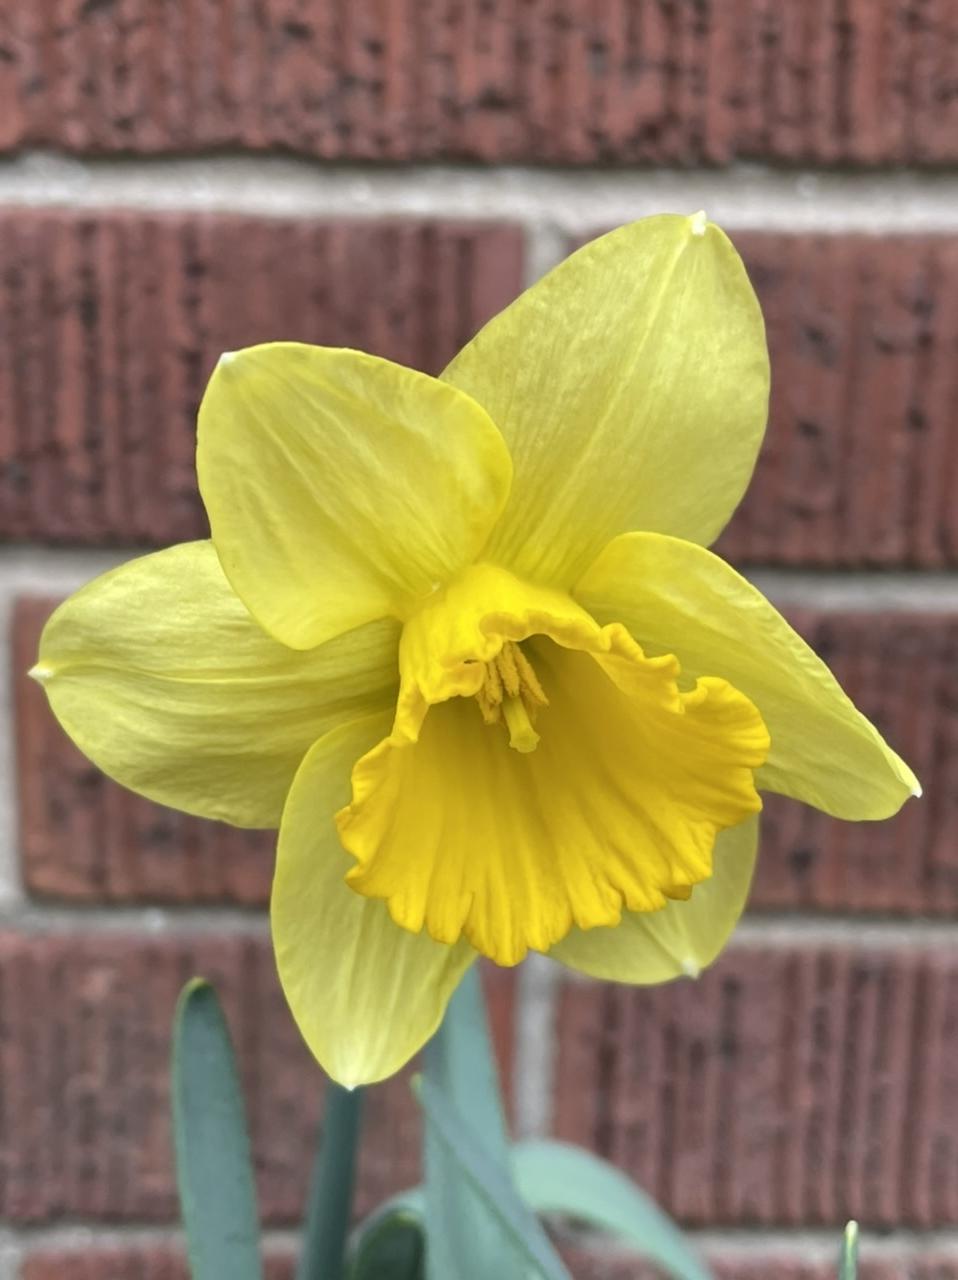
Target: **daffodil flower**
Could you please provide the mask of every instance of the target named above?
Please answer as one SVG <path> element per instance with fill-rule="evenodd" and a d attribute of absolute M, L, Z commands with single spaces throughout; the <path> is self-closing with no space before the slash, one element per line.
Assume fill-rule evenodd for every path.
<path fill-rule="evenodd" d="M 724 234 L 701 215 L 649 217 L 584 246 L 488 324 L 437 379 L 357 351 L 275 342 L 222 357 L 199 413 L 198 477 L 213 536 L 129 562 L 76 593 L 48 621 L 35 671 L 67 733 L 107 774 L 162 804 L 247 827 L 280 827 L 271 916 L 280 980 L 304 1037 L 329 1074 L 350 1085 L 395 1072 L 436 1029 L 453 988 L 478 955 L 512 966 L 532 948 L 598 977 L 648 984 L 699 971 L 721 951 L 743 907 L 755 858 L 760 789 L 784 793 L 844 819 L 883 819 L 919 790 L 914 776 L 843 693 L 828 670 L 754 587 L 707 549 L 744 493 L 767 422 L 768 364 L 761 312 L 740 260 Z"/>

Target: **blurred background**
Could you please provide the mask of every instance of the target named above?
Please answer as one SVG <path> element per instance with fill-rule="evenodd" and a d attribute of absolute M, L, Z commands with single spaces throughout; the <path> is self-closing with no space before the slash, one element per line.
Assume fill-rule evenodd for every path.
<path fill-rule="evenodd" d="M 488 976 L 497 1041 L 518 1132 L 564 1136 L 612 1158 L 691 1229 L 722 1278 L 830 1276 L 841 1224 L 852 1214 L 864 1223 L 866 1277 L 958 1278 L 958 72 L 958 0 L 2 0 L 0 19 L 0 607 L 4 663 L 0 779 L 0 1273 L 4 1280 L 181 1278 L 167 1118 L 168 1027 L 178 987 L 197 970 L 214 980 L 226 1001 L 246 1077 L 263 1212 L 277 1279 L 283 1276 L 314 1144 L 322 1086 L 277 993 L 264 914 L 273 840 L 184 818 L 122 792 L 76 754 L 24 674 L 49 609 L 76 585 L 136 552 L 206 534 L 193 468 L 195 407 L 219 352 L 271 338 L 358 346 L 435 373 L 488 316 L 589 235 L 650 212 L 706 210 L 739 244 L 767 314 L 773 373 L 772 422 L 752 490 L 717 547 L 778 602 L 921 777 L 926 795 L 885 825 L 847 826 L 772 798 L 750 913 L 725 957 L 701 979 L 645 992 L 593 985 L 542 962 Z M 417 1120 L 404 1077 L 370 1092 L 359 1208 L 417 1179 Z M 582 1280 L 630 1280 L 638 1264 L 601 1243 L 576 1241 L 569 1253 Z"/>

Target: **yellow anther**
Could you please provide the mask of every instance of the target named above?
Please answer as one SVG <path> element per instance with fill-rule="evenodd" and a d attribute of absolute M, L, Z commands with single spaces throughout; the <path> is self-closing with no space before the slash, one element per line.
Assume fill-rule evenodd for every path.
<path fill-rule="evenodd" d="M 514 659 L 520 678 L 520 683 L 523 699 L 526 703 L 535 706 L 548 706 L 548 700 L 542 688 L 534 669 L 518 645 L 512 645 Z"/>
<path fill-rule="evenodd" d="M 492 665 L 496 669 L 507 694 L 513 698 L 519 695 L 521 684 L 520 676 L 516 656 L 520 652 L 517 645 L 512 642 L 506 642 Z"/>
<path fill-rule="evenodd" d="M 486 664 L 482 686 L 475 695 L 484 721 L 488 724 L 498 724 L 504 718 L 510 734 L 510 746 L 521 752 L 532 752 L 540 740 L 532 726 L 538 708 L 548 705 L 548 700 L 530 663 L 516 642 L 506 641 L 495 658 Z"/>

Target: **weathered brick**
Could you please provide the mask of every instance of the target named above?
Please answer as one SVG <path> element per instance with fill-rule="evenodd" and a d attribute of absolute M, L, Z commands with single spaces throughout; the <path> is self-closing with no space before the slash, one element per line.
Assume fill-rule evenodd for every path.
<path fill-rule="evenodd" d="M 38 1248 L 27 1255 L 21 1268 L 19 1280 L 61 1280 L 66 1275 L 72 1280 L 191 1280 L 185 1257 L 179 1250 L 158 1243 L 154 1245 L 106 1247 L 93 1247 L 88 1249 Z M 265 1280 L 293 1280 L 294 1260 L 290 1254 L 267 1257 Z"/>
<path fill-rule="evenodd" d="M 770 422 L 753 480 L 742 503 L 714 548 L 735 563 L 834 568 L 942 568 L 958 564 L 958 457 L 953 426 L 958 350 L 958 306 L 946 285 L 958 269 L 958 239 L 945 235 L 808 234 L 739 232 L 731 236 L 743 256 L 765 316 L 772 371 Z"/>
<path fill-rule="evenodd" d="M 945 284 L 958 271 L 958 240 L 945 236 L 780 235 L 755 233 L 735 236 L 760 296 L 767 323 L 772 367 L 772 399 L 770 427 L 751 488 L 717 550 L 737 562 L 856 567 L 940 567 L 958 563 L 958 508 L 952 499 L 958 485 L 953 406 L 958 345 L 958 306 Z"/>
<path fill-rule="evenodd" d="M 883 823 L 846 824 L 781 797 L 767 796 L 753 907 L 955 917 L 958 909 L 958 620 L 952 616 L 884 613 L 792 613 L 793 622 L 831 666 L 850 695 L 915 769 L 924 785 L 925 797 L 908 803 L 897 817 Z M 41 689 L 23 674 L 35 660 L 39 630 L 53 603 L 25 598 L 16 605 L 14 630 L 21 851 L 24 881 L 36 896 L 89 901 L 236 902 L 250 905 L 267 901 L 272 870 L 273 834 L 243 832 L 179 815 L 126 792 L 100 775 L 66 738 L 49 711 Z"/>
<path fill-rule="evenodd" d="M 23 1224 L 67 1218 L 151 1222 L 171 1222 L 177 1214 L 170 1152 L 168 1063 L 171 1021 L 177 994 L 188 977 L 200 972 L 214 983 L 227 1011 L 240 1061 L 264 1221 L 294 1223 L 301 1212 L 314 1150 L 323 1078 L 305 1049 L 277 986 L 269 940 L 258 933 L 183 932 L 150 937 L 77 931 L 72 933 L 0 934 L 0 1075 L 4 1082 L 0 1122 L 0 1218 Z M 419 1120 L 406 1073 L 368 1091 L 365 1101 L 365 1139 L 360 1161 L 357 1209 L 363 1214 L 389 1194 L 418 1180 Z M 501 1005 L 512 1002 L 512 975 L 490 974 L 492 1020 L 504 1062 L 511 1058 L 511 1019 Z"/>
<path fill-rule="evenodd" d="M 59 1280 L 66 1274 L 73 1280 L 189 1280 L 187 1267 L 181 1253 L 159 1244 L 150 1246 L 74 1249 L 38 1248 L 27 1256 L 19 1280 Z M 703 1255 L 717 1280 L 834 1280 L 836 1261 L 809 1260 L 798 1247 L 763 1243 L 745 1250 L 704 1251 Z M 862 1280 L 954 1280 L 958 1277 L 958 1254 L 932 1246 L 874 1250 L 865 1243 L 858 1272 Z M 561 1253 L 576 1280 L 666 1280 L 666 1275 L 635 1255 L 611 1246 L 588 1249 L 565 1243 Z M 284 1253 L 267 1259 L 266 1280 L 291 1280 L 294 1260 Z"/>
<path fill-rule="evenodd" d="M 0 222 L 0 537 L 89 543 L 163 543 L 203 534 L 206 528 L 193 468 L 195 408 L 218 352 L 265 338 L 290 337 L 365 347 L 416 366 L 437 369 L 486 317 L 521 288 L 521 248 L 515 228 L 418 224 L 339 224 L 210 216 L 5 212 Z M 958 564 L 958 457 L 952 427 L 958 312 L 944 284 L 958 270 L 958 240 L 945 236 L 816 236 L 748 233 L 737 236 L 761 297 L 768 324 L 773 373 L 772 418 L 754 482 L 717 549 L 736 562 L 839 567 L 946 567 Z"/>
<path fill-rule="evenodd" d="M 721 164 L 740 158 L 823 164 L 943 164 L 958 160 L 958 15 L 949 0 L 914 5 L 902 0 L 810 0 L 791 6 L 767 0 L 729 0 L 723 5 L 692 0 L 490 0 L 480 5 L 455 5 L 446 0 L 393 0 L 387 10 L 366 0 L 275 0 L 254 10 L 232 0 L 159 6 L 149 0 L 107 0 L 58 7 L 14 5 L 0 17 L 0 147 L 53 146 L 79 152 L 189 152 L 229 146 L 282 149 L 329 159 Z"/>
<path fill-rule="evenodd" d="M 953 916 L 958 913 L 958 619 L 954 615 L 886 612 L 837 613 L 791 612 L 790 619 L 831 667 L 845 690 L 915 770 L 923 786 L 923 797 L 908 801 L 896 817 L 877 823 L 845 823 L 783 797 L 767 796 L 762 822 L 762 845 L 751 903 L 753 907 L 912 915 Z"/>
<path fill-rule="evenodd" d="M 839 1225 L 852 1216 L 873 1227 L 952 1225 L 958 1222 L 958 1116 L 951 1102 L 958 1079 L 958 961 L 952 949 L 916 948 L 905 950 L 814 945 L 767 949 L 738 942 L 701 979 L 648 990 L 567 980 L 561 992 L 555 1123 L 559 1136 L 589 1146 L 618 1164 L 677 1217 L 694 1224 Z"/>
<path fill-rule="evenodd" d="M 97 543 L 157 543 L 203 536 L 207 528 L 194 473 L 195 415 L 200 396 L 220 353 L 266 340 L 289 339 L 360 348 L 436 372 L 489 316 L 506 304 L 521 288 L 521 239 L 512 226 L 415 222 L 337 223 L 208 215 L 0 210 L 0 536 L 10 539 Z"/>
<path fill-rule="evenodd" d="M 74 747 L 54 719 L 41 688 L 25 674 L 35 661 L 40 632 L 54 605 L 52 601 L 25 599 L 16 603 L 12 651 L 15 676 L 18 768 L 19 831 L 24 883 L 30 892 L 41 897 L 108 902 L 145 901 L 198 904 L 223 901 L 259 906 L 269 899 L 276 833 L 242 830 L 190 817 L 148 801 L 111 782 Z"/>
<path fill-rule="evenodd" d="M 819 1254 L 811 1259 L 799 1247 L 755 1241 L 749 1249 L 728 1248 L 703 1254 L 716 1280 L 827 1280 L 834 1280 L 837 1270 L 838 1236 L 834 1253 L 826 1262 Z M 860 1255 L 859 1275 L 862 1280 L 954 1280 L 958 1275 L 958 1253 L 929 1247 L 873 1249 L 866 1243 Z M 633 1254 L 607 1247 L 603 1249 L 572 1249 L 565 1257 L 577 1280 L 665 1280 L 666 1273 L 657 1270 Z"/>

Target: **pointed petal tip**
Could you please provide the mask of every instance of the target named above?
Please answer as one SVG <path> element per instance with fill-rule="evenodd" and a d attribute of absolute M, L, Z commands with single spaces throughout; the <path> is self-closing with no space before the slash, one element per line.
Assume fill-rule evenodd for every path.
<path fill-rule="evenodd" d="M 923 789 L 920 783 L 916 781 L 911 793 L 912 797 L 917 798 L 921 798 L 923 794 Z"/>
<path fill-rule="evenodd" d="M 706 233 L 708 222 L 707 216 L 705 210 L 699 210 L 688 218 L 691 234 L 697 237 L 703 237 Z"/>
<path fill-rule="evenodd" d="M 683 975 L 689 978 L 696 979 L 700 976 L 702 969 L 700 965 L 692 958 L 686 957 L 681 962 L 681 968 Z"/>
<path fill-rule="evenodd" d="M 37 663 L 27 672 L 28 676 L 42 685 L 54 674 L 52 668 L 45 664 L 41 663 Z"/>

